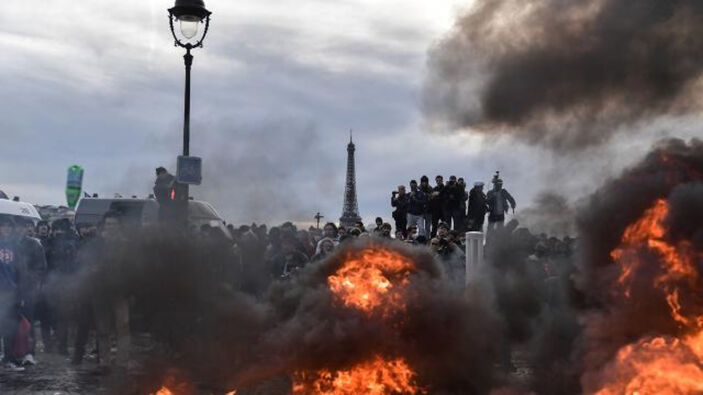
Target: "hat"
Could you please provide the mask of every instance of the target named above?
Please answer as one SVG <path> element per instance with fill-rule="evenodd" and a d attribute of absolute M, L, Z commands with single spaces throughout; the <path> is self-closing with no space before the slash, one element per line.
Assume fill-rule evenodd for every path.
<path fill-rule="evenodd" d="M 475 188 L 476 187 L 480 187 L 484 186 L 484 183 L 480 181 L 478 181 L 474 183 Z"/>

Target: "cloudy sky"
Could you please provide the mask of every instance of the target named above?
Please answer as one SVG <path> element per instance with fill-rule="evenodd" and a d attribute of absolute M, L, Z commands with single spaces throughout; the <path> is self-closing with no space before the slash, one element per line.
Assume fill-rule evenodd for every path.
<path fill-rule="evenodd" d="M 425 173 L 463 176 L 470 182 L 488 179 L 498 169 L 521 206 L 526 206 L 545 188 L 557 188 L 571 199 L 587 194 L 596 184 L 645 153 L 651 141 L 669 132 L 672 120 L 652 124 L 637 140 L 618 138 L 608 146 L 565 156 L 505 139 L 490 139 L 469 133 L 458 134 L 427 131 L 420 106 L 429 49 L 450 32 L 457 16 L 470 7 L 471 1 L 445 0 L 355 0 L 333 1 L 305 0 L 209 0 L 206 5 L 214 13 L 205 48 L 194 51 L 191 154 L 204 157 L 204 185 L 191 189 L 194 196 L 211 202 L 227 220 L 237 223 L 256 221 L 274 223 L 289 219 L 309 222 L 318 210 L 329 219 L 338 219 L 341 213 L 348 130 L 353 128 L 357 151 L 357 175 L 360 213 L 367 221 L 378 215 L 390 218 L 390 190 Z M 66 167 L 77 163 L 86 169 L 84 188 L 91 193 L 147 196 L 151 189 L 154 168 L 160 165 L 173 169 L 182 144 L 183 50 L 173 47 L 165 11 L 173 2 L 164 0 L 84 1 L 66 0 L 5 2 L 0 33 L 0 47 L 3 53 L 0 122 L 0 190 L 37 204 L 63 204 Z M 678 133 L 692 134 L 680 120 Z"/>

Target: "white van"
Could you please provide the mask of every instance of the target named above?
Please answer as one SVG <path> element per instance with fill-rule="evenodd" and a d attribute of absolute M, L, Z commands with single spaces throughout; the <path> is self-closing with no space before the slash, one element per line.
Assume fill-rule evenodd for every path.
<path fill-rule="evenodd" d="M 35 224 L 42 219 L 41 217 L 36 209 L 32 204 L 24 202 L 18 202 L 4 199 L 0 199 L 0 215 L 12 217 L 14 220 L 21 219 L 30 220 Z"/>
<path fill-rule="evenodd" d="M 153 199 L 121 198 L 110 199 L 106 198 L 86 198 L 81 199 L 76 209 L 75 220 L 76 227 L 86 224 L 98 225 L 106 212 L 111 210 L 119 212 L 124 223 L 129 226 L 147 227 L 158 223 L 159 213 L 159 203 Z M 205 224 L 219 228 L 229 237 L 229 233 L 224 221 L 212 206 L 208 202 L 191 200 L 188 204 L 188 225 L 199 227 Z"/>

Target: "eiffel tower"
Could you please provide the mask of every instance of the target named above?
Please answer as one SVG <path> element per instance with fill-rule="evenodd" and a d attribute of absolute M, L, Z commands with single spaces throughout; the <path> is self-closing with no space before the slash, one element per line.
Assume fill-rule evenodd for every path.
<path fill-rule="evenodd" d="M 345 190 L 344 197 L 343 213 L 340 219 L 340 225 L 346 227 L 355 226 L 357 222 L 361 221 L 358 211 L 358 206 L 356 190 L 355 169 L 355 161 L 354 156 L 355 150 L 355 146 L 352 139 L 352 132 L 350 129 L 350 140 L 347 149 L 347 169 Z"/>

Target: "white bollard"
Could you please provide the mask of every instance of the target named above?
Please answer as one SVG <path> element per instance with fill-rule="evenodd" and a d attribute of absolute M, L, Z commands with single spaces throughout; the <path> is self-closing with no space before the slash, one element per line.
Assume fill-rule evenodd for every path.
<path fill-rule="evenodd" d="M 479 268 L 483 266 L 484 255 L 483 250 L 484 245 L 483 242 L 483 233 L 472 231 L 466 233 L 466 256 L 465 285 L 469 286 L 469 282 L 475 278 Z"/>

